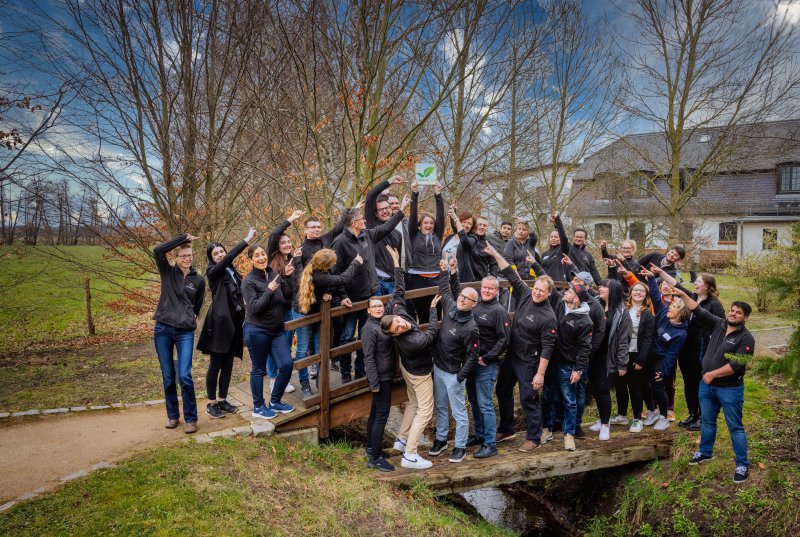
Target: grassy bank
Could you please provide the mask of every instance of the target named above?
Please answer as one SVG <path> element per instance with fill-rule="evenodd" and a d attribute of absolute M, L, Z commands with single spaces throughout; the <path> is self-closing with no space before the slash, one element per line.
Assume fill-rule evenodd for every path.
<path fill-rule="evenodd" d="M 316 446 L 288 444 L 278 439 L 217 440 L 212 444 L 164 447 L 118 466 L 69 483 L 59 490 L 18 506 L 0 517 L 0 534 L 5 535 L 165 535 L 411 535 L 452 536 L 509 535 L 485 523 L 472 520 L 453 508 L 435 501 L 421 488 L 413 493 L 397 492 L 375 480 L 374 471 L 367 470 L 359 451 L 347 444 Z"/>

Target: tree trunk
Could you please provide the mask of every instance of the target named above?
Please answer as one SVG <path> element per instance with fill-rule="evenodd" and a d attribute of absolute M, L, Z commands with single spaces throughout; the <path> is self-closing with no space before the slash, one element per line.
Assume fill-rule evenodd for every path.
<path fill-rule="evenodd" d="M 89 336 L 96 336 L 96 331 L 92 315 L 91 304 L 90 281 L 89 277 L 84 275 L 83 280 L 85 295 L 86 317 L 87 328 Z"/>

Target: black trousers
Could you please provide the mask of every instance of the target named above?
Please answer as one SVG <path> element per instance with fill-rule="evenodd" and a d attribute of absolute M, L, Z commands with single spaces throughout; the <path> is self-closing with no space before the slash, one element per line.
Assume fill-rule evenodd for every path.
<path fill-rule="evenodd" d="M 650 401 L 648 408 L 653 409 L 652 394 L 649 386 L 652 373 L 650 373 L 646 367 L 638 370 L 635 367 L 635 353 L 631 353 L 631 361 L 627 366 L 627 374 L 623 377 L 618 377 L 616 382 L 618 407 L 619 414 L 624 416 L 627 414 L 628 402 L 628 395 L 630 395 L 630 402 L 634 419 L 641 419 L 644 404 L 646 399 Z"/>
<path fill-rule="evenodd" d="M 382 442 L 391 406 L 392 380 L 380 381 L 379 392 L 372 392 L 372 403 L 367 425 L 367 445 L 369 446 L 374 457 L 379 456 L 382 450 Z"/>
<path fill-rule="evenodd" d="M 514 387 L 518 382 L 520 402 L 526 416 L 526 439 L 540 443 L 542 422 L 541 397 L 539 391 L 533 391 L 532 381 L 539 364 L 538 358 L 532 363 L 524 363 L 516 359 L 506 359 L 500 363 L 496 388 L 500 418 L 500 423 L 497 430 L 498 433 L 511 434 L 515 433 L 514 418 L 514 406 L 513 395 Z"/>
<path fill-rule="evenodd" d="M 611 398 L 610 393 L 612 384 L 617 376 L 615 373 L 608 374 L 604 356 L 600 355 L 590 366 L 589 370 L 590 384 L 597 407 L 601 423 L 608 424 L 611 416 Z"/>
<path fill-rule="evenodd" d="M 226 399 L 232 373 L 234 356 L 233 350 L 227 353 L 211 353 L 209 365 L 206 376 L 206 381 L 207 397 L 210 401 L 216 399 L 217 387 L 217 383 L 219 386 L 219 398 Z"/>
<path fill-rule="evenodd" d="M 662 363 L 661 359 L 658 359 L 653 362 L 653 373 L 651 379 L 651 386 L 654 402 L 658 408 L 661 415 L 666 418 L 669 408 L 669 399 L 667 391 L 669 386 L 674 382 L 673 376 L 661 377 L 657 380 L 655 374 L 661 371 L 661 367 Z"/>
<path fill-rule="evenodd" d="M 678 362 L 679 366 L 684 382 L 684 394 L 689 414 L 695 416 L 700 416 L 699 389 L 702 376 L 701 360 L 698 353 L 690 352 L 683 352 L 679 355 Z"/>

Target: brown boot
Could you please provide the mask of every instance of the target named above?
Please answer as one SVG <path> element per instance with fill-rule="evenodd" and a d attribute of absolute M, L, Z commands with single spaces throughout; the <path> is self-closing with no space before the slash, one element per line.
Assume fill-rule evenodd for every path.
<path fill-rule="evenodd" d="M 177 428 L 179 421 L 178 419 L 169 419 L 167 423 L 165 424 L 165 428 L 169 429 L 173 429 Z"/>
<path fill-rule="evenodd" d="M 531 452 L 540 447 L 542 445 L 538 442 L 535 442 L 531 440 L 525 440 L 522 446 L 517 449 L 521 452 Z"/>
<path fill-rule="evenodd" d="M 192 422 L 190 423 L 186 423 L 185 425 L 184 432 L 187 434 L 192 434 L 198 431 L 197 423 L 196 422 Z"/>

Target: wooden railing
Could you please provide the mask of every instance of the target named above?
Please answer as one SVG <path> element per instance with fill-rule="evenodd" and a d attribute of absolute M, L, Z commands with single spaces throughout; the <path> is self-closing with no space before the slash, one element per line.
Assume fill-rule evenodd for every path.
<path fill-rule="evenodd" d="M 358 340 L 331 348 L 332 319 L 368 309 L 368 300 L 353 303 L 351 308 L 342 306 L 331 308 L 330 302 L 323 301 L 320 305 L 320 311 L 285 323 L 286 330 L 294 330 L 319 323 L 319 352 L 294 362 L 294 371 L 319 364 L 318 377 L 319 393 L 303 399 L 303 403 L 306 408 L 319 404 L 318 419 L 318 429 L 320 438 L 327 438 L 330 433 L 330 421 L 331 400 L 341 398 L 368 388 L 367 378 L 356 379 L 334 389 L 330 388 L 330 363 L 333 358 L 354 352 L 361 348 L 361 341 Z M 406 301 L 427 296 L 433 296 L 438 293 L 438 285 L 405 292 Z M 479 290 L 482 282 L 461 283 L 462 288 L 470 287 Z M 500 287 L 509 289 L 510 283 L 505 280 L 500 280 Z M 391 295 L 379 297 L 385 305 L 391 299 Z M 558 288 L 564 288 L 568 285 L 563 282 L 556 282 Z M 426 331 L 428 324 L 419 325 L 421 330 Z M 398 369 L 398 374 L 395 380 L 402 382 Z M 532 285 L 533 280 L 526 280 L 525 284 Z"/>

